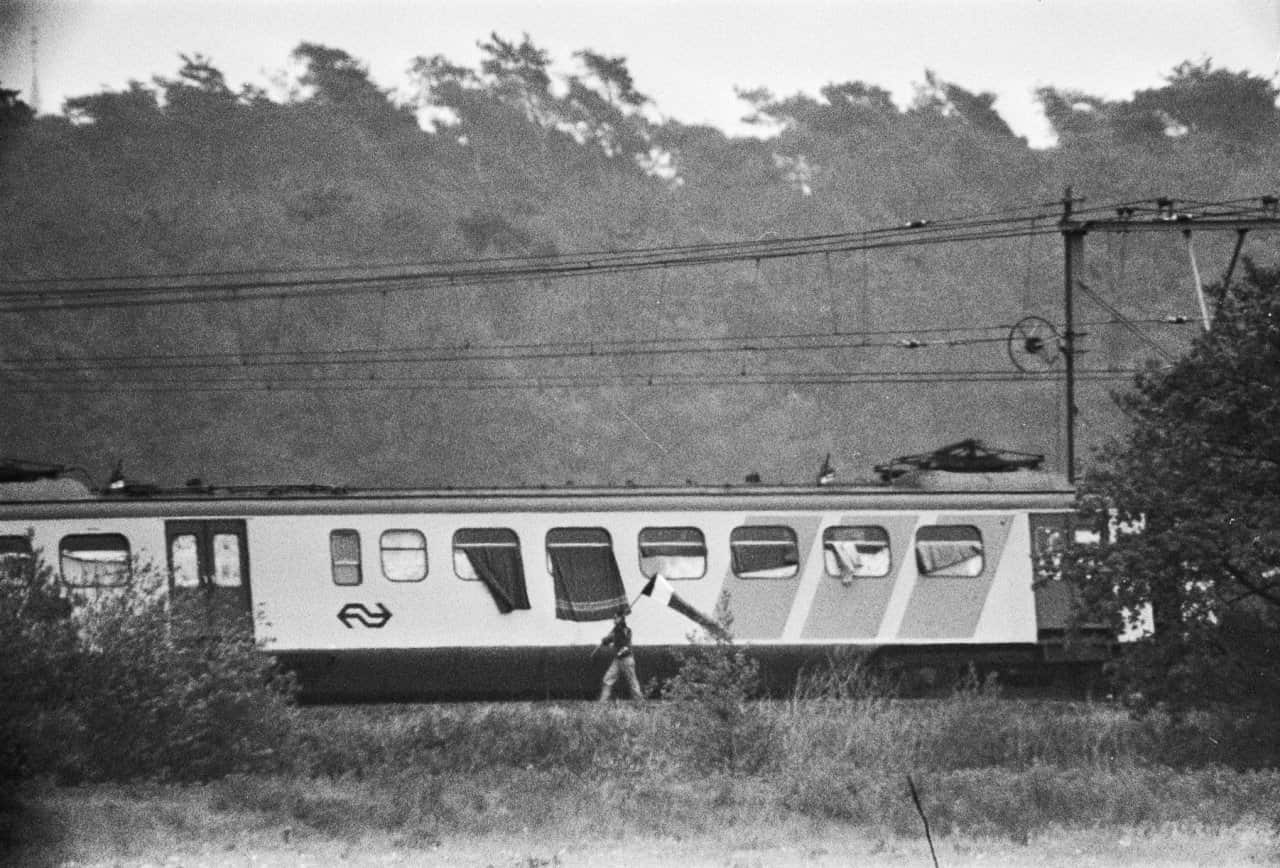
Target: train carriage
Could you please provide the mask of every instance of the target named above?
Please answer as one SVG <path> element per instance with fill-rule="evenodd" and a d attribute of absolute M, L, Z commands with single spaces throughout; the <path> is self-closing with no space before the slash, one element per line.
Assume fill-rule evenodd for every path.
<path fill-rule="evenodd" d="M 65 585 L 92 595 L 126 592 L 147 564 L 164 576 L 169 593 L 218 596 L 252 614 L 257 642 L 299 673 L 306 694 L 316 700 L 583 695 L 593 690 L 604 661 L 593 656 L 613 612 L 628 606 L 642 675 L 669 669 L 676 651 L 707 631 L 640 592 L 656 576 L 693 611 L 729 616 L 733 637 L 780 673 L 845 646 L 928 659 L 1031 666 L 1061 657 L 1068 614 L 1063 588 L 1034 582 L 1036 547 L 1066 525 L 1074 493 L 1054 475 L 1025 471 L 982 474 L 914 472 L 877 485 L 733 486 L 365 491 L 322 488 L 124 488 L 97 493 L 62 478 L 0 484 L 0 563 L 8 576 L 39 550 Z"/>

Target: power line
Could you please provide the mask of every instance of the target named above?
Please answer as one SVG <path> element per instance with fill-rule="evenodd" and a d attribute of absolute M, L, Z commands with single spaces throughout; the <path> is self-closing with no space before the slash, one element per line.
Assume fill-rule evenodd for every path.
<path fill-rule="evenodd" d="M 256 378 L 234 378 L 226 380 L 87 380 L 82 382 L 34 380 L 12 384 L 7 390 L 12 393 L 37 393 L 130 392 L 140 394 L 163 392 L 213 393 L 218 392 L 342 392 L 450 390 L 480 391 L 497 390 L 535 391 L 564 389 L 774 386 L 921 385 L 963 383 L 1010 383 L 1034 385 L 1063 378 L 1056 371 L 1042 374 L 1013 373 L 1006 370 L 958 370 L 938 369 L 913 371 L 829 372 L 800 371 L 704 374 L 669 373 L 661 374 L 520 375 L 454 378 L 392 377 L 366 378 L 313 378 L 264 381 Z M 1140 369 L 1098 369 L 1075 372 L 1078 378 L 1088 381 L 1118 381 L 1132 378 Z"/>
<path fill-rule="evenodd" d="M 123 307 L 272 300 L 299 297 L 316 298 L 377 293 L 419 292 L 435 288 L 459 289 L 519 282 L 638 272 L 648 270 L 769 261 L 804 256 L 951 243 L 990 241 L 1056 233 L 1055 226 L 1038 226 L 920 234 L 910 237 L 880 239 L 869 232 L 778 241 L 684 248 L 678 252 L 631 251 L 588 258 L 580 255 L 528 260 L 477 261 L 436 268 L 379 272 L 367 269 L 363 273 L 271 279 L 162 283 L 150 286 L 47 288 L 38 293 L 30 289 L 0 291 L 0 313 L 118 308 Z M 915 231 L 904 227 L 896 232 Z"/>
<path fill-rule="evenodd" d="M 539 257 L 514 257 L 404 265 L 262 271 L 234 271 L 142 276 L 22 279 L 5 282 L 9 289 L 0 290 L 0 312 L 63 311 L 147 305 L 190 304 L 400 292 L 498 285 L 515 281 L 547 280 L 658 269 L 691 267 L 938 244 L 971 243 L 1056 234 L 1062 231 L 1042 205 L 1017 211 L 1009 210 L 991 216 L 912 220 L 904 224 L 859 231 L 778 239 L 591 252 Z M 1273 196 L 1215 202 L 1165 199 L 1126 202 L 1072 210 L 1073 224 L 1114 231 L 1156 226 L 1175 220 L 1201 227 L 1223 228 L 1235 220 L 1249 220 L 1267 227 L 1280 227 Z M 1100 219 L 1108 211 L 1121 219 Z M 121 281 L 132 281 L 134 285 L 118 286 Z"/>
<path fill-rule="evenodd" d="M 8 279 L 0 284 L 33 287 L 73 283 L 106 283 L 123 281 L 184 280 L 195 278 L 249 278 L 273 275 L 308 275 L 394 269 L 454 270 L 483 264 L 494 267 L 541 262 L 550 263 L 577 257 L 603 263 L 615 257 L 643 256 L 675 256 L 700 252 L 741 251 L 749 259 L 752 249 L 771 246 L 821 243 L 905 233 L 914 235 L 946 229 L 967 228 L 1013 223 L 1041 221 L 1054 215 L 1044 210 L 1058 203 L 1043 203 L 1035 205 L 984 213 L 937 219 L 918 219 L 888 226 L 848 232 L 808 235 L 767 241 L 763 239 L 664 246 L 623 250 L 598 249 L 567 254 L 552 254 L 537 256 L 514 256 L 459 260 L 398 260 L 362 263 L 358 265 L 303 266 L 182 272 L 161 272 L 108 275 L 62 276 Z"/>
<path fill-rule="evenodd" d="M 927 341 L 910 339 L 895 341 L 837 341 L 827 334 L 825 341 L 779 342 L 774 339 L 733 338 L 731 343 L 708 343 L 703 346 L 656 346 L 650 341 L 648 345 L 612 346 L 608 342 L 579 344 L 576 348 L 514 351 L 497 348 L 489 352 L 461 349 L 454 351 L 410 350 L 396 351 L 372 350 L 299 352 L 291 357 L 238 357 L 234 352 L 212 356 L 188 356 L 142 357 L 128 361 L 89 359 L 84 360 L 34 359 L 12 362 L 0 361 L 0 365 L 9 370 L 71 371 L 116 370 L 154 370 L 162 359 L 164 369 L 204 369 L 258 367 L 313 367 L 424 364 L 456 362 L 527 361 L 561 361 L 619 357 L 696 356 L 716 354 L 745 354 L 880 349 L 921 349 L 933 347 L 956 347 L 1005 342 L 1006 337 L 960 338 Z"/>
<path fill-rule="evenodd" d="M 1007 342 L 1010 324 L 856 331 L 838 333 L 820 332 L 686 338 L 616 339 L 509 344 L 464 343 L 433 346 L 358 348 L 334 350 L 293 350 L 175 354 L 138 354 L 82 357 L 52 356 L 0 360 L 0 372 L 87 373 L 104 370 L 202 370 L 295 367 L 379 366 L 464 362 L 521 361 L 560 361 L 607 358 L 810 352 L 814 351 L 913 350 L 968 347 Z M 1166 326 L 1187 324 L 1188 318 L 1134 320 L 1119 318 L 1079 324 L 1088 327 L 1142 322 Z M 943 335 L 983 334 L 998 331 L 995 336 L 939 337 Z"/>

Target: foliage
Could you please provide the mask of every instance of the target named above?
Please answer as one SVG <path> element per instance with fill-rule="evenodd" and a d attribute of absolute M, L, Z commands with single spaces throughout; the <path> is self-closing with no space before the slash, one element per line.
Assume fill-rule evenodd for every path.
<path fill-rule="evenodd" d="M 1082 521 L 1099 531 L 1102 544 L 1075 546 L 1067 559 L 1067 574 L 1082 588 L 1093 615 L 1106 618 L 1117 629 L 1142 627 L 1140 616 L 1149 603 L 1155 632 L 1123 655 L 1123 668 L 1132 688 L 1148 700 L 1179 706 L 1221 702 L 1273 715 L 1280 706 L 1280 399 L 1280 271 L 1246 266 L 1246 277 L 1220 289 L 1212 329 L 1197 339 L 1189 353 L 1166 367 L 1149 367 L 1118 400 L 1131 422 L 1130 432 L 1104 450 L 1102 468 L 1090 474 L 1081 490 Z"/>
<path fill-rule="evenodd" d="M 159 788 L 148 784 L 63 790 L 27 786 L 23 802 L 75 803 L 147 830 L 175 816 L 199 829 L 207 822 L 174 802 L 193 797 L 216 815 L 208 821 L 239 834 L 278 822 L 288 835 L 349 839 L 385 837 L 428 845 L 448 836 L 556 834 L 571 839 L 634 834 L 683 838 L 730 826 L 774 829 L 781 823 L 814 832 L 814 822 L 917 837 L 920 824 L 904 783 L 911 773 L 935 833 L 1008 836 L 1018 841 L 1056 829 L 1122 825 L 1155 832 L 1172 823 L 1221 828 L 1270 824 L 1280 809 L 1275 744 L 1269 756 L 1258 753 L 1239 715 L 1214 711 L 1179 716 L 1157 713 L 1135 719 L 1117 705 L 1010 699 L 976 682 L 938 700 L 895 700 L 846 686 L 875 683 L 857 675 L 836 677 L 834 695 L 748 703 L 755 725 L 739 731 L 739 763 L 735 769 L 697 731 L 712 724 L 695 703 L 676 701 L 606 704 L 592 702 L 316 707 L 299 709 L 288 719 L 292 735 L 273 763 L 199 787 Z M 20 814 L 0 803 L 0 851 L 7 817 L 31 846 L 50 843 L 32 832 L 33 810 Z M 76 826 L 100 824 L 74 813 Z"/>
<path fill-rule="evenodd" d="M 953 83 L 943 81 L 932 71 L 926 71 L 926 83 L 918 89 L 916 100 L 916 110 L 927 112 L 934 112 L 943 117 L 954 118 L 983 133 L 999 137 L 1013 137 L 1013 132 L 994 109 L 996 95 L 989 92 L 973 93 Z"/>
<path fill-rule="evenodd" d="M 32 108 L 19 98 L 20 91 L 0 87 L 0 143 L 2 143 L 8 128 L 15 127 L 29 123 L 36 116 Z"/>
<path fill-rule="evenodd" d="M 1245 72 L 1214 69 L 1210 59 L 1198 63 L 1182 62 L 1167 76 L 1165 86 L 1136 92 L 1131 100 L 1108 101 L 1085 94 L 1042 87 L 1036 92 L 1048 119 L 1063 143 L 1081 143 L 1098 136 L 1116 144 L 1152 145 L 1173 137 L 1190 136 L 1212 137 L 1238 145 L 1257 146 L 1272 141 L 1280 131 L 1280 109 L 1276 105 L 1280 92 L 1268 79 Z"/>
<path fill-rule="evenodd" d="M 57 711 L 74 702 L 76 686 L 71 676 L 82 651 L 75 629 L 69 618 L 70 606 L 47 566 L 39 566 L 21 582 L 10 578 L 0 583 L 0 695 L 5 699 L 0 705 L 0 780 L 26 776 L 46 769 L 62 744 L 56 731 L 58 722 Z"/>
<path fill-rule="evenodd" d="M 126 589 L 83 593 L 73 601 L 43 566 L 29 585 L 5 586 L 0 611 L 0 691 L 6 698 L 0 720 L 6 750 L 0 770 L 6 778 L 52 775 L 62 781 L 151 779 L 205 780 L 233 772 L 272 767 L 291 727 L 292 679 L 278 670 L 272 658 L 255 648 L 246 613 L 215 600 L 194 599 L 171 604 L 150 571 L 135 570 L 135 583 Z"/>
<path fill-rule="evenodd" d="M 17 311 L 7 352 L 21 366 L 0 431 L 13 453 L 49 451 L 94 467 L 123 459 L 132 476 L 176 485 L 193 476 L 233 482 L 325 481 L 352 485 L 727 481 L 757 470 L 767 479 L 809 478 L 815 456 L 830 451 L 851 476 L 874 460 L 972 436 L 1039 453 L 1051 442 L 1051 390 L 1031 381 L 895 385 L 891 401 L 873 384 L 793 384 L 811 375 L 855 369 L 895 376 L 922 370 L 987 370 L 1007 364 L 996 343 L 901 348 L 917 329 L 987 327 L 1058 308 L 1056 239 L 1002 241 L 578 276 L 460 285 L 388 281 L 375 293 L 359 279 L 398 266 L 648 248 L 857 232 L 967 214 L 1005 215 L 1057 197 L 1068 183 L 1093 202 L 1170 194 L 1209 202 L 1255 196 L 1272 184 L 1280 137 L 1240 131 L 1275 119 L 1254 77 L 1197 64 L 1178 68 L 1156 105 L 1187 132 L 1131 137 L 1102 101 L 1066 101 L 1057 148 L 1038 151 L 1009 133 L 991 96 L 927 74 L 915 104 L 901 107 L 876 83 L 837 80 L 814 93 L 774 97 L 765 87 L 741 92 L 763 135 L 745 138 L 663 117 L 623 58 L 586 50 L 558 60 L 527 35 L 488 34 L 473 65 L 426 53 L 414 61 L 406 88 L 380 87 L 363 61 L 338 47 L 303 42 L 269 90 L 230 85 L 213 57 L 181 55 L 174 72 L 68 100 L 61 113 L 29 117 L 14 94 L 2 98 L 21 123 L 0 123 L 4 169 L 0 177 L 0 281 L 12 282 L 106 275 L 157 275 L 146 284 L 236 283 L 203 303 Z M 1185 279 L 1185 257 L 1153 255 L 1129 264 L 1130 286 L 1170 287 Z M 1081 418 L 1105 433 L 1116 417 L 1093 378 L 1080 378 Z M 813 352 L 777 354 L 746 340 L 817 333 L 844 336 Z M 678 377 L 680 386 L 541 389 L 543 382 Z M 1115 343 L 1105 362 L 1124 369 L 1143 351 Z M 1123 313 L 1170 300 L 1129 292 Z M 279 282 L 318 290 L 283 299 L 268 291 Z M 743 353 L 701 350 L 710 341 L 740 340 Z M 722 448 L 723 430 L 740 432 L 733 451 Z M 831 412 L 836 407 L 875 406 L 876 412 Z"/>
<path fill-rule="evenodd" d="M 820 664 L 807 666 L 798 673 L 791 697 L 794 703 L 804 703 L 816 700 L 888 702 L 899 694 L 899 680 L 894 674 L 872 664 L 868 654 L 860 648 L 834 648 Z"/>
<path fill-rule="evenodd" d="M 692 643 L 680 651 L 679 671 L 662 686 L 661 697 L 675 703 L 677 714 L 673 744 L 696 765 L 732 772 L 755 771 L 770 760 L 772 727 L 758 704 L 752 701 L 761 691 L 760 666 L 744 648 L 735 644 L 730 633 L 731 619 L 727 612 L 727 601 L 723 598 L 717 610 L 717 620 L 724 629 L 709 643 Z"/>

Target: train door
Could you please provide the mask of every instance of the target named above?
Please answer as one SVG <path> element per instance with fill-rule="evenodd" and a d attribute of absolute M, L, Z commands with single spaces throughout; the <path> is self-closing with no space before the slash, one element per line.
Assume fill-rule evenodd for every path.
<path fill-rule="evenodd" d="M 238 519 L 178 520 L 165 522 L 166 547 L 169 570 L 169 587 L 172 600 L 200 598 L 216 603 L 218 608 L 228 608 L 248 612 L 251 606 L 246 521 Z"/>

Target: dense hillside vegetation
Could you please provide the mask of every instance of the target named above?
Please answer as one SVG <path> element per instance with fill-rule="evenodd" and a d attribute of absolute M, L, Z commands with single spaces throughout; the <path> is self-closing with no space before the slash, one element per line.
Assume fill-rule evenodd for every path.
<path fill-rule="evenodd" d="M 900 108 L 874 83 L 834 82 L 816 95 L 778 96 L 762 88 L 739 94 L 763 137 L 740 137 L 662 117 L 620 59 L 585 50 L 555 61 L 530 41 L 490 36 L 477 69 L 426 55 L 412 65 L 413 99 L 402 104 L 370 80 L 363 62 L 334 47 L 300 44 L 286 95 L 229 87 L 213 59 L 183 56 L 177 73 L 68 101 L 60 115 L 33 117 L 16 91 L 4 91 L 0 125 L 0 274 L 5 402 L 0 453 L 84 465 L 100 476 L 119 459 L 131 476 L 172 484 L 193 477 L 232 482 L 321 481 L 353 484 L 739 481 L 751 471 L 770 481 L 809 479 L 829 451 L 847 480 L 886 458 L 971 436 L 1019 450 L 1061 454 L 1061 382 L 1051 378 L 955 383 L 919 372 L 1014 371 L 1001 338 L 1026 313 L 1060 319 L 1061 243 L 1053 234 L 1002 240 L 487 283 L 389 283 L 351 293 L 351 277 L 383 266 L 515 259 L 860 232 L 963 215 L 1056 214 L 1065 186 L 1094 204 L 1168 196 L 1212 202 L 1273 194 L 1280 157 L 1277 91 L 1267 80 L 1201 63 L 1176 67 L 1162 86 L 1117 103 L 1045 87 L 1039 94 L 1060 143 L 1038 151 L 1011 133 L 987 95 L 926 74 L 912 105 Z M 1119 311 L 1175 352 L 1188 345 L 1188 327 L 1159 324 L 1167 314 L 1195 314 L 1192 280 L 1182 237 L 1090 235 L 1088 282 Z M 1081 302 L 1088 368 L 1120 372 L 1117 379 L 1082 382 L 1081 431 L 1085 446 L 1113 429 L 1119 413 L 1106 395 L 1151 350 L 1103 307 Z M 305 291 L 199 301 L 193 287 L 181 303 L 134 305 L 86 295 L 92 304 L 39 305 L 51 289 L 193 286 L 214 280 L 252 287 L 292 279 Z M 1197 238 L 1196 254 L 1210 281 L 1226 268 L 1234 238 Z M 801 373 L 868 374 L 862 383 L 794 384 Z M 1275 239 L 1249 238 L 1244 253 L 1274 263 Z"/>

